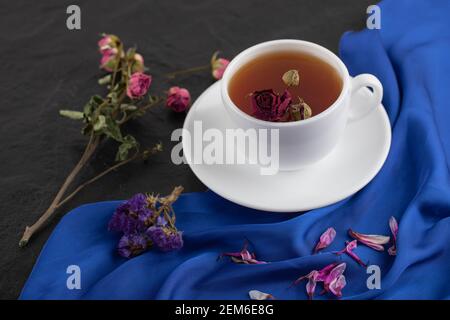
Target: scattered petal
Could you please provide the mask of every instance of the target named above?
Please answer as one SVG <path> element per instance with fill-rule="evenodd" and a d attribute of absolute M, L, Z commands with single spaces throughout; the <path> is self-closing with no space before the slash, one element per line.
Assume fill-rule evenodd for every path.
<path fill-rule="evenodd" d="M 392 245 L 388 250 L 389 255 L 394 256 L 396 255 L 397 251 L 397 242 L 398 228 L 398 224 L 396 219 L 395 219 L 392 215 L 389 221 L 389 224 L 392 235 Z"/>
<path fill-rule="evenodd" d="M 326 274 L 324 274 L 324 281 L 323 279 L 324 285 L 324 291 L 327 292 L 331 291 L 330 287 L 333 282 L 341 276 L 342 276 L 346 268 L 346 263 L 342 263 L 337 265 L 333 268 Z"/>
<path fill-rule="evenodd" d="M 385 244 L 389 242 L 390 238 L 389 236 L 377 235 L 371 235 L 363 234 L 356 232 L 349 228 L 348 232 L 351 237 L 357 240 L 367 246 L 375 250 L 380 251 L 384 251 L 383 243 L 384 244 Z"/>
<path fill-rule="evenodd" d="M 339 298 L 342 297 L 342 290 L 346 285 L 346 280 L 344 275 L 340 275 L 340 276 L 336 278 L 330 283 L 329 287 L 329 291 Z"/>
<path fill-rule="evenodd" d="M 256 290 L 252 290 L 248 293 L 251 300 L 262 300 L 275 299 L 273 295 Z"/>
<path fill-rule="evenodd" d="M 251 264 L 265 264 L 268 262 L 260 261 L 256 260 L 256 257 L 254 253 L 250 253 L 247 249 L 249 243 L 245 242 L 243 248 L 240 252 L 231 252 L 223 253 L 218 257 L 220 258 L 224 256 L 226 256 L 230 257 L 232 261 L 236 263 Z"/>
<path fill-rule="evenodd" d="M 319 241 L 316 246 L 314 250 L 314 253 L 317 253 L 318 251 L 323 249 L 327 247 L 334 241 L 336 234 L 336 232 L 334 228 L 330 227 L 321 235 Z"/>
<path fill-rule="evenodd" d="M 307 279 L 306 290 L 309 299 L 313 299 L 316 287 L 318 282 L 323 282 L 324 288 L 322 293 L 331 292 L 338 297 L 342 296 L 341 291 L 345 284 L 345 277 L 342 276 L 346 268 L 346 263 L 337 264 L 336 262 L 326 266 L 320 270 L 312 270 L 311 272 L 304 276 L 299 277 L 292 285 L 296 285 L 303 280 Z"/>
<path fill-rule="evenodd" d="M 335 254 L 340 255 L 345 253 L 347 254 L 362 266 L 366 267 L 366 265 L 353 251 L 357 246 L 357 240 L 354 240 L 350 242 L 347 242 L 346 246 L 343 250 L 336 252 L 335 253 Z"/>

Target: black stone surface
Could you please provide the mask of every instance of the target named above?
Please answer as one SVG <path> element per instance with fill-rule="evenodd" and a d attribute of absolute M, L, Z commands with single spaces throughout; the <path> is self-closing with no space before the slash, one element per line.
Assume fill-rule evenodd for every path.
<path fill-rule="evenodd" d="M 137 192 L 169 192 L 174 185 L 183 185 L 188 192 L 207 190 L 186 165 L 176 166 L 170 162 L 170 151 L 174 143 L 170 141 L 170 133 L 183 125 L 184 116 L 176 115 L 160 106 L 127 128 L 148 145 L 161 140 L 166 150 L 146 164 L 133 163 L 103 178 L 83 191 L 62 209 L 43 232 L 39 233 L 25 249 L 19 249 L 18 242 L 25 226 L 34 222 L 48 206 L 65 177 L 80 157 L 85 141 L 81 135 L 79 123 L 58 117 L 58 109 L 83 106 L 91 94 L 104 92 L 97 84 L 99 55 L 96 46 L 100 32 L 115 33 L 129 46 L 136 45 L 154 77 L 153 92 L 160 92 L 175 84 L 187 87 L 195 98 L 213 82 L 209 73 L 205 72 L 167 82 L 162 75 L 171 71 L 206 64 L 214 50 L 222 50 L 224 57 L 231 57 L 253 44 L 278 38 L 296 38 L 316 42 L 336 52 L 341 34 L 347 30 L 356 30 L 365 27 L 366 7 L 372 3 L 368 0 L 347 0 L 225 1 L 221 0 L 157 1 L 74 1 L 48 0 L 44 1 L 3 1 L 0 5 L 0 184 L 0 299 L 16 299 L 43 245 L 61 216 L 67 211 L 85 203 L 126 198 Z M 106 143 L 78 180 L 82 181 L 111 163 L 115 149 L 114 143 Z M 66 9 L 69 4 L 79 4 L 82 14 L 80 31 L 69 31 L 66 27 Z"/>

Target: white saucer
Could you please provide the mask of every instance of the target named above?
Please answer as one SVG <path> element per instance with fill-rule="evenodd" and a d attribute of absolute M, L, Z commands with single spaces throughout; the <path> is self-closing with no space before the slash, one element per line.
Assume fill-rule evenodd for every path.
<path fill-rule="evenodd" d="M 387 157 L 391 142 L 391 127 L 384 107 L 380 104 L 375 110 L 360 120 L 348 123 L 342 138 L 334 150 L 324 159 L 314 165 L 298 171 L 280 172 L 274 175 L 261 175 L 259 166 L 247 164 L 243 165 L 196 164 L 188 162 L 195 175 L 210 189 L 221 196 L 231 201 L 244 206 L 265 211 L 282 212 L 291 212 L 304 211 L 329 205 L 337 202 L 357 192 L 373 179 L 381 168 Z M 186 118 L 183 128 L 193 133 L 194 121 L 202 120 L 203 129 L 216 128 L 223 132 L 227 128 L 232 128 L 231 121 L 222 103 L 220 92 L 219 80 L 210 87 L 195 101 Z M 362 91 L 352 103 L 364 103 L 364 97 L 367 92 Z M 184 154 L 191 154 L 191 145 L 183 140 L 183 148 Z"/>

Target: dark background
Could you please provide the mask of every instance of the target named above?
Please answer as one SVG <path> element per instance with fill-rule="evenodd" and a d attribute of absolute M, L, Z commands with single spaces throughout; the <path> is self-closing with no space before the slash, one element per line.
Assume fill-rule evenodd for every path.
<path fill-rule="evenodd" d="M 169 192 L 174 185 L 183 185 L 187 192 L 207 190 L 186 165 L 176 166 L 171 163 L 170 150 L 175 143 L 170 141 L 170 134 L 174 129 L 182 127 L 184 115 L 175 115 L 161 105 L 128 127 L 146 146 L 162 140 L 166 151 L 154 157 L 148 164 L 133 163 L 110 174 L 84 190 L 61 210 L 44 231 L 35 236 L 26 248 L 19 250 L 18 243 L 25 226 L 34 222 L 49 205 L 65 177 L 81 156 L 86 139 L 80 133 L 80 123 L 59 117 L 58 110 L 62 108 L 80 108 L 92 94 L 105 92 L 97 83 L 100 73 L 98 66 L 100 57 L 96 45 L 101 32 L 118 34 L 128 47 L 136 45 L 154 77 L 152 92 L 161 92 L 173 85 L 180 85 L 189 89 L 194 99 L 214 81 L 207 71 L 167 82 L 162 75 L 171 71 L 207 64 L 213 51 L 221 49 L 224 57 L 230 58 L 249 46 L 264 41 L 283 38 L 296 38 L 316 42 L 336 52 L 341 34 L 347 30 L 358 30 L 365 26 L 366 8 L 376 1 L 362 0 L 319 0 L 253 1 L 247 0 L 131 1 L 1 1 L 0 6 L 0 218 L 0 299 L 16 299 L 43 245 L 59 219 L 65 212 L 82 204 L 104 200 L 123 199 L 137 192 Z M 113 142 L 104 144 L 77 181 L 81 182 L 112 162 L 116 147 Z M 81 6 L 81 30 L 70 31 L 66 27 L 66 8 L 70 3 Z"/>

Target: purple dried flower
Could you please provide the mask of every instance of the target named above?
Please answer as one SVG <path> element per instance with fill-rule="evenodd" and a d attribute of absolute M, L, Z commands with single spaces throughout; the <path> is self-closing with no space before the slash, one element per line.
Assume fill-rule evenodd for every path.
<path fill-rule="evenodd" d="M 363 234 L 356 232 L 349 228 L 348 232 L 351 237 L 357 240 L 367 246 L 375 250 L 380 251 L 384 251 L 383 243 L 384 244 L 389 243 L 390 237 L 381 235 L 371 235 Z"/>
<path fill-rule="evenodd" d="M 126 201 L 117 208 L 108 224 L 108 229 L 112 231 L 117 231 L 122 232 L 125 234 L 129 234 L 139 232 L 144 232 L 146 228 L 153 213 L 147 206 L 146 196 L 143 194 L 137 194 L 133 196 L 133 197 Z"/>
<path fill-rule="evenodd" d="M 182 233 L 178 231 L 167 228 L 169 227 L 153 226 L 146 231 L 146 233 L 153 244 L 163 251 L 170 251 L 180 249 L 183 245 Z"/>
<path fill-rule="evenodd" d="M 129 258 L 136 256 L 140 254 L 146 250 L 148 246 L 148 240 L 144 234 L 127 234 L 122 236 L 120 240 L 119 239 L 118 250 L 119 254 L 124 257 Z"/>
<path fill-rule="evenodd" d="M 323 249 L 327 247 L 334 241 L 336 234 L 336 232 L 334 228 L 330 227 L 321 235 L 319 241 L 316 246 L 314 250 L 314 253 L 317 253 L 318 251 Z"/>
<path fill-rule="evenodd" d="M 397 219 L 396 221 L 395 217 L 391 216 L 389 223 L 390 229 L 393 237 L 392 238 L 392 245 L 388 250 L 389 255 L 394 256 L 396 255 L 397 251 L 397 242 L 398 226 Z"/>

